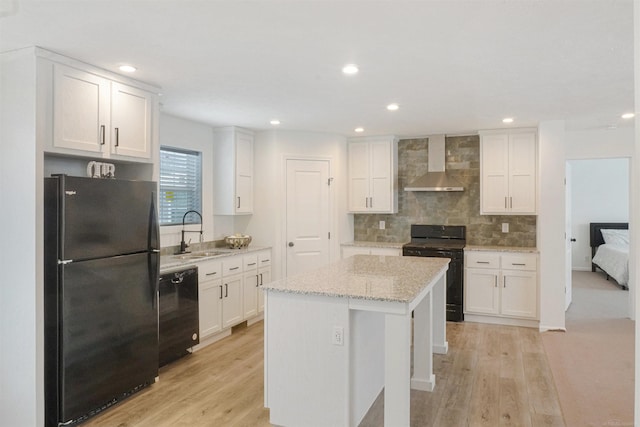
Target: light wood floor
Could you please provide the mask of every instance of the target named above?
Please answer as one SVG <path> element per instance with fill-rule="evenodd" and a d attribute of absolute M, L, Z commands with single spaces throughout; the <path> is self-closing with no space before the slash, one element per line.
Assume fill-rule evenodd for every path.
<path fill-rule="evenodd" d="M 564 426 L 557 394 L 538 331 L 533 329 L 466 323 L 447 324 L 448 355 L 435 355 L 436 389 L 431 393 L 411 390 L 411 426 Z M 160 381 L 120 404 L 89 420 L 84 426 L 107 427 L 210 426 L 269 426 L 269 411 L 263 407 L 263 322 L 239 329 L 233 335 L 160 369 Z M 364 427 L 383 425 L 383 392 L 360 425 Z"/>

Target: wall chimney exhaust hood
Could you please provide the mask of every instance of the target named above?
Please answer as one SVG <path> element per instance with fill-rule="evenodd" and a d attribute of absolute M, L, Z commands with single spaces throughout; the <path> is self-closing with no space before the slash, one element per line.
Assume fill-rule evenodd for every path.
<path fill-rule="evenodd" d="M 405 191 L 445 192 L 456 191 L 464 191 L 463 186 L 455 179 L 447 175 L 445 168 L 445 135 L 431 135 L 428 139 L 428 164 L 427 173 L 414 181 L 404 188 Z"/>

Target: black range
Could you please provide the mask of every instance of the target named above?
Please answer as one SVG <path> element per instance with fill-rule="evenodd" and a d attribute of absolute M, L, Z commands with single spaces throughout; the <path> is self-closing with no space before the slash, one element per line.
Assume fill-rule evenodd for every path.
<path fill-rule="evenodd" d="M 463 307 L 464 283 L 463 275 L 464 261 L 464 249 L 466 242 L 466 226 L 427 225 L 414 223 L 411 227 L 411 241 L 403 246 L 403 256 L 438 257 L 450 258 L 449 270 L 447 271 L 446 304 L 447 321 L 464 321 Z"/>

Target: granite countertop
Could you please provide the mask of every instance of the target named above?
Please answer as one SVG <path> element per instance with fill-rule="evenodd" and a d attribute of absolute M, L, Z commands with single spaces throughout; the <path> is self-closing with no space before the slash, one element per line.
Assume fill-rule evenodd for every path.
<path fill-rule="evenodd" d="M 340 245 L 345 246 L 368 247 L 391 248 L 398 249 L 402 249 L 403 245 L 407 243 L 385 242 L 361 241 L 353 241 L 344 243 Z"/>
<path fill-rule="evenodd" d="M 464 249 L 466 251 L 486 251 L 503 252 L 534 253 L 538 253 L 538 249 L 535 247 L 524 247 L 502 246 L 494 246 L 472 245 L 466 245 Z"/>
<path fill-rule="evenodd" d="M 409 303 L 439 274 L 448 268 L 449 258 L 433 258 L 363 255 L 355 255 L 319 269 L 275 281 L 263 286 L 263 290 L 302 294 Z"/>
<path fill-rule="evenodd" d="M 242 255 L 263 250 L 271 249 L 270 247 L 260 246 L 248 246 L 250 247 L 239 249 L 217 248 L 201 251 L 195 251 L 191 254 L 208 253 L 215 253 L 215 255 L 199 257 L 197 258 L 180 258 L 190 254 L 162 255 L 160 259 L 160 269 L 161 271 L 183 266 L 191 265 L 195 265 L 199 262 L 228 257 L 238 255 Z"/>

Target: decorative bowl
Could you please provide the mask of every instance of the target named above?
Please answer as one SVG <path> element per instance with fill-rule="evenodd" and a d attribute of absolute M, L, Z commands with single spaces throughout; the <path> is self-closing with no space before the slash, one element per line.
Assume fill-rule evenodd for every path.
<path fill-rule="evenodd" d="M 235 234 L 230 236 L 225 237 L 225 241 L 229 247 L 229 248 L 234 249 L 239 249 L 247 247 L 253 238 L 249 235 Z"/>

